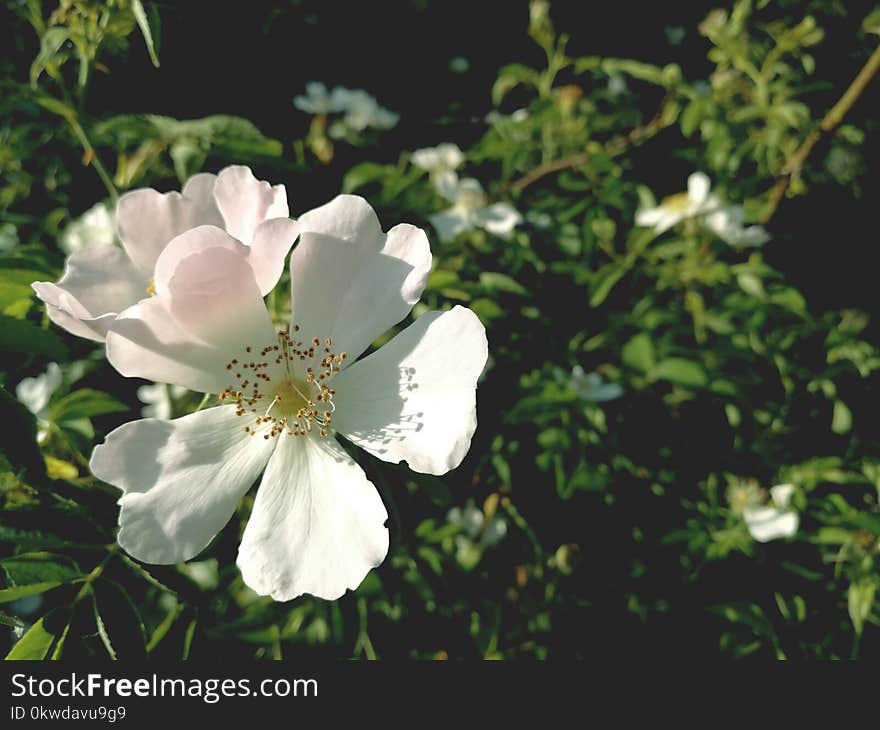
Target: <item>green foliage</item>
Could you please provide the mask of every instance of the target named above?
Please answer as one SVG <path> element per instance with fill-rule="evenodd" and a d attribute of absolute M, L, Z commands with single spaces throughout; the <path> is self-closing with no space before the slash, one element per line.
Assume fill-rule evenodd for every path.
<path fill-rule="evenodd" d="M 141 565 L 114 545 L 118 492 L 88 473 L 90 450 L 115 426 L 138 415 L 135 386 L 113 373 L 99 349 L 52 328 L 29 284 L 61 276 L 64 258 L 56 242 L 71 218 L 69 190 L 97 173 L 108 195 L 237 162 L 307 181 L 334 158 L 317 115 L 308 134 L 290 144 L 266 137 L 246 118 L 224 115 L 182 120 L 147 113 L 93 117 L 86 96 L 92 72 L 139 33 L 155 66 L 160 45 L 156 2 L 64 0 L 48 19 L 36 3 L 20 3 L 18 11 L 40 39 L 37 55 L 0 97 L 0 232 L 14 244 L 0 254 L 0 409 L 7 427 L 0 445 L 0 624 L 23 634 L 6 648 L 10 659 L 104 656 L 115 658 L 284 657 L 306 649 L 334 656 L 536 658 L 677 649 L 677 641 L 736 657 L 831 658 L 876 654 L 880 641 L 880 466 L 875 408 L 880 354 L 870 312 L 821 310 L 794 286 L 772 249 L 735 248 L 693 217 L 661 233 L 635 224 L 636 213 L 657 205 L 638 154 L 654 148 L 708 174 L 723 200 L 742 204 L 746 222 L 767 221 L 785 201 L 770 192 L 782 179 L 788 196 L 811 195 L 814 184 L 833 183 L 854 194 L 867 171 L 860 153 L 869 130 L 848 123 L 833 129 L 828 159 L 791 162 L 845 88 L 834 88 L 813 54 L 825 40 L 823 2 L 735 3 L 709 12 L 699 27 L 711 71 L 701 80 L 686 66 L 622 58 L 571 55 L 569 38 L 556 32 L 547 1 L 532 1 L 528 33 L 544 54 L 539 67 L 503 60 L 489 97 L 495 105 L 458 174 L 479 177 L 491 202 L 509 202 L 524 218 L 508 237 L 477 228 L 441 242 L 430 217 L 448 206 L 431 174 L 411 164 L 411 150 L 392 148 L 395 132 L 384 133 L 382 155 L 366 136 L 331 191 L 364 194 L 386 223 L 411 222 L 428 229 L 435 263 L 416 314 L 462 302 L 487 326 L 491 358 L 478 390 L 480 425 L 466 463 L 442 479 L 358 456 L 388 507 L 392 543 L 388 558 L 355 592 L 334 603 L 307 598 L 279 605 L 246 589 L 235 566 L 235 551 L 253 496 L 197 562 L 175 566 Z M 748 508 L 772 505 L 768 487 L 792 483 L 799 530 L 785 539 L 758 542 L 745 521 Z M 45 371 L 48 362 L 60 362 L 64 378 L 42 411 L 33 414 L 14 396 L 21 381 Z M 876 48 L 876 11 L 849 42 L 865 57 Z M 195 410 L 199 395 L 174 396 L 175 416 Z M 19 611 L 21 598 L 43 597 L 35 614 Z M 684 180 L 666 179 L 667 191 L 684 188 Z M 269 301 L 280 315 L 284 296 Z"/>

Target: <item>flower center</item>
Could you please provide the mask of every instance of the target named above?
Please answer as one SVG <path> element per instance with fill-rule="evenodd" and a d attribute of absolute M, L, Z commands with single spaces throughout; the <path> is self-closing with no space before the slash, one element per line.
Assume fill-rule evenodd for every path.
<path fill-rule="evenodd" d="M 304 436 L 316 431 L 322 438 L 327 435 L 335 408 L 332 399 L 336 392 L 327 384 L 341 368 L 341 362 L 346 359 L 347 353 L 336 354 L 331 351 L 332 343 L 330 338 L 321 339 L 316 337 L 307 343 L 295 339 L 290 330 L 279 330 L 277 341 L 262 347 L 246 346 L 239 357 L 231 359 L 226 366 L 235 382 L 219 394 L 220 399 L 235 401 L 237 416 L 253 420 L 253 425 L 244 425 L 244 432 L 252 436 L 260 434 L 266 439 L 286 434 L 292 436 Z M 292 332 L 299 333 L 300 325 L 293 325 Z"/>
<path fill-rule="evenodd" d="M 690 194 L 683 192 L 665 198 L 662 202 L 662 207 L 676 213 L 685 213 L 691 206 Z"/>

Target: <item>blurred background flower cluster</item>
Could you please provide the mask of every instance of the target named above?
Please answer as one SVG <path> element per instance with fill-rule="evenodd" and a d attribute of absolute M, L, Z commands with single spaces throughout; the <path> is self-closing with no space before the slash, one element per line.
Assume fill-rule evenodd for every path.
<path fill-rule="evenodd" d="M 577 3 L 519 2 L 479 7 L 461 0 L 396 0 L 380 5 L 311 0 L 251 1 L 246 7 L 125 0 L 6 0 L 0 12 L 0 404 L 0 651 L 12 657 L 283 657 L 538 658 L 660 654 L 830 659 L 880 653 L 880 356 L 874 255 L 880 120 L 876 104 L 880 10 L 837 0 L 742 0 L 690 7 L 622 1 L 596 15 Z M 140 415 L 167 418 L 194 410 L 203 394 L 116 376 L 100 347 L 51 327 L 29 283 L 59 278 L 67 253 L 115 241 L 114 206 L 120 193 L 140 186 L 172 191 L 197 171 L 214 172 L 231 163 L 251 165 L 258 177 L 286 184 L 293 217 L 343 192 L 365 196 L 387 227 L 403 220 L 426 228 L 435 258 L 427 289 L 412 315 L 465 303 L 487 326 L 491 357 L 478 389 L 479 427 L 466 462 L 441 479 L 357 455 L 389 510 L 390 557 L 354 592 L 333 603 L 307 597 L 279 604 L 247 590 L 235 566 L 235 552 L 254 497 L 248 494 L 231 523 L 197 561 L 175 566 L 142 566 L 114 545 L 118 491 L 89 475 L 88 456 L 109 430 Z M 289 303 L 282 292 L 267 303 L 281 320 Z"/>

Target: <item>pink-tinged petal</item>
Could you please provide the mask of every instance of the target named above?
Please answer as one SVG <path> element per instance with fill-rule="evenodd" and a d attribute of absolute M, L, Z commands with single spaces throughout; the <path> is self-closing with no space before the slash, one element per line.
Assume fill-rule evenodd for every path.
<path fill-rule="evenodd" d="M 298 234 L 298 223 L 283 217 L 261 223 L 255 231 L 253 245 L 246 246 L 219 228 L 212 226 L 203 226 L 192 229 L 173 239 L 158 257 L 155 270 L 155 292 L 160 295 L 167 295 L 170 279 L 181 260 L 192 254 L 211 248 L 225 248 L 243 257 L 251 267 L 261 295 L 266 295 L 274 288 L 283 272 L 285 259 Z"/>
<path fill-rule="evenodd" d="M 244 258 L 248 256 L 249 248 L 216 226 L 199 226 L 183 233 L 171 240 L 158 257 L 155 265 L 154 286 L 156 294 L 160 296 L 168 296 L 170 291 L 169 286 L 172 277 L 181 261 L 189 256 L 207 249 L 218 248 L 228 249 Z"/>
<path fill-rule="evenodd" d="M 183 232 L 200 225 L 210 225 L 223 226 L 223 220 L 217 208 L 212 195 L 206 195 L 214 180 L 214 175 L 202 174 L 190 179 L 184 187 L 183 193 L 172 192 L 161 194 L 151 189 L 140 189 L 124 194 L 117 203 L 116 218 L 119 237 L 133 262 L 148 277 L 152 276 L 155 263 L 161 252 L 172 239 Z"/>
<path fill-rule="evenodd" d="M 443 474 L 459 465 L 467 452 L 476 426 L 476 382 L 485 365 L 488 353 L 485 329 L 472 311 L 456 305 L 450 312 L 428 312 L 374 353 L 338 374 L 333 381 L 335 409 L 332 426 L 349 440 L 381 459 L 391 462 L 406 460 L 411 469 L 424 473 Z"/>
<path fill-rule="evenodd" d="M 229 353 L 230 358 L 247 347 L 258 349 L 277 342 L 277 334 L 273 326 L 247 259 L 237 252 L 224 247 L 214 247 L 201 250 L 184 258 L 178 263 L 168 284 L 169 294 L 167 298 L 169 311 L 181 327 L 200 340 Z M 214 234 L 225 235 L 222 231 L 213 228 Z"/>
<path fill-rule="evenodd" d="M 218 174 L 214 192 L 215 200 L 225 222 L 225 228 L 234 237 L 246 244 L 251 244 L 255 230 L 260 223 L 273 218 L 289 218 L 289 212 L 286 191 L 283 185 L 271 186 L 268 182 L 256 180 L 249 167 L 238 165 L 226 167 Z"/>
<path fill-rule="evenodd" d="M 240 499 L 258 477 L 275 447 L 275 441 L 245 435 L 234 406 L 218 406 L 169 421 L 149 419 L 126 423 L 109 434 L 105 442 L 94 449 L 90 464 L 92 474 L 121 489 L 118 543 L 126 552 L 147 563 L 166 564 L 189 560 L 202 551 L 230 519 Z"/>
<path fill-rule="evenodd" d="M 355 196 L 341 196 L 326 206 L 299 219 L 301 231 L 300 241 L 290 258 L 293 321 L 301 326 L 304 338 L 332 338 L 334 352 L 346 351 L 350 358 L 356 357 L 374 340 L 407 315 L 424 290 L 431 263 L 430 246 L 423 230 L 407 224 L 399 224 L 384 235 L 368 204 Z M 315 231 L 319 224 L 332 231 L 331 236 Z M 333 209 L 339 213 L 338 218 L 328 214 Z"/>
<path fill-rule="evenodd" d="M 261 293 L 266 296 L 276 286 L 284 270 L 285 260 L 300 230 L 299 222 L 286 218 L 277 218 L 263 222 L 257 226 L 248 253 L 248 258 Z"/>
<path fill-rule="evenodd" d="M 286 601 L 306 593 L 330 600 L 338 599 L 347 590 L 357 588 L 369 570 L 379 565 L 388 553 L 389 537 L 385 524 L 387 513 L 378 494 L 361 469 L 334 440 L 309 437 L 282 437 L 271 458 L 258 491 L 251 516 L 244 533 L 237 561 L 245 583 L 261 595 L 269 595 L 277 601 Z"/>
<path fill-rule="evenodd" d="M 48 282 L 36 282 L 32 285 L 39 298 L 47 304 L 47 312 L 52 320 L 73 334 L 99 341 L 104 339 L 107 326 L 119 312 L 146 296 L 149 280 L 136 268 L 123 250 L 117 246 L 110 245 L 84 248 L 75 252 L 68 258 L 64 274 L 56 284 Z"/>
<path fill-rule="evenodd" d="M 364 198 L 354 195 L 339 195 L 331 201 L 300 216 L 298 220 L 302 231 L 310 231 L 346 240 L 366 241 L 371 242 L 378 240 L 383 236 L 381 225 L 375 211 Z"/>
<path fill-rule="evenodd" d="M 123 312 L 117 317 L 107 335 L 107 358 L 116 370 L 126 377 L 138 377 L 185 387 L 196 392 L 219 393 L 230 385 L 230 378 L 225 366 L 232 356 L 221 348 L 198 339 L 180 325 L 169 311 L 167 298 L 156 296 L 143 301 Z"/>

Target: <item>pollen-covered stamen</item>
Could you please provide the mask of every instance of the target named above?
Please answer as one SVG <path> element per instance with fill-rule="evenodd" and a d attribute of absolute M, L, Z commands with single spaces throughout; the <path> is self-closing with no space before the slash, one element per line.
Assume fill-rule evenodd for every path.
<path fill-rule="evenodd" d="M 347 357 L 347 353 L 332 353 L 332 339 L 315 337 L 307 343 L 298 340 L 290 334 L 300 332 L 299 324 L 283 330 L 278 333 L 278 341 L 264 347 L 246 346 L 240 359 L 234 358 L 225 365 L 235 383 L 220 393 L 220 400 L 235 400 L 237 416 L 254 417 L 254 425 L 244 426 L 244 432 L 251 436 L 259 435 L 267 439 L 286 433 L 292 436 L 303 436 L 314 432 L 323 437 L 327 435 L 336 408 L 332 399 L 336 391 L 328 386 L 328 382 L 341 368 L 341 364 Z"/>

